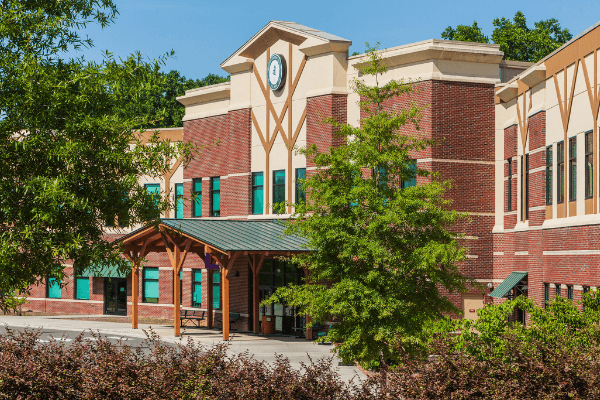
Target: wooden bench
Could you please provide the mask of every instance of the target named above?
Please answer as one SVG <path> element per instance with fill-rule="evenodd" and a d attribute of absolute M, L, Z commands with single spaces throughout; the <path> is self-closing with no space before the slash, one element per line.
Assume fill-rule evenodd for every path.
<path fill-rule="evenodd" d="M 200 322 L 206 319 L 206 311 L 196 310 L 182 310 L 182 315 L 181 313 L 180 320 L 181 326 L 185 326 L 185 321 L 189 321 L 193 323 L 197 327 L 201 327 Z"/>

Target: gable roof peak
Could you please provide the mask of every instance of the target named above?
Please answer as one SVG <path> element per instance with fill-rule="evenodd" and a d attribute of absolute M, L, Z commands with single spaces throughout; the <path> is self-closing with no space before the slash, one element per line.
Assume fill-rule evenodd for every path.
<path fill-rule="evenodd" d="M 312 28 L 290 21 L 272 20 L 267 24 L 249 40 L 227 59 L 220 66 L 229 73 L 235 73 L 250 69 L 255 59 L 279 40 L 283 40 L 293 44 L 299 46 L 301 51 L 309 56 L 325 52 L 329 47 L 331 51 L 344 51 L 348 49 L 352 42 L 346 39 Z"/>

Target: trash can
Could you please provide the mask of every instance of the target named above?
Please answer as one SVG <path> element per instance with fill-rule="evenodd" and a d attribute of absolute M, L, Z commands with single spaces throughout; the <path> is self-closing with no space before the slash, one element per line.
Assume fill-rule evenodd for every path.
<path fill-rule="evenodd" d="M 262 334 L 275 334 L 275 316 L 271 316 L 263 315 L 262 318 Z"/>

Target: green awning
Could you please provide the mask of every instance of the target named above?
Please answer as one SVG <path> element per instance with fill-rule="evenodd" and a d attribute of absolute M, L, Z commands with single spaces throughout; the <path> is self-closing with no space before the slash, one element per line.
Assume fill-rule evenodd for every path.
<path fill-rule="evenodd" d="M 499 284 L 489 296 L 494 297 L 501 298 L 505 296 L 520 282 L 529 274 L 526 272 L 512 272 L 500 285 Z"/>
<path fill-rule="evenodd" d="M 96 267 L 84 269 L 78 276 L 85 277 L 104 277 L 121 278 L 125 278 L 128 273 L 123 274 L 118 271 L 118 267 L 115 265 L 105 265 Z"/>

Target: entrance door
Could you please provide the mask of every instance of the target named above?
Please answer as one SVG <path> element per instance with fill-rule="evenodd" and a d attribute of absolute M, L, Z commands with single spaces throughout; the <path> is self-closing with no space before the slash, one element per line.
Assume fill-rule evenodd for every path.
<path fill-rule="evenodd" d="M 464 318 L 473 320 L 477 319 L 477 310 L 478 310 L 484 307 L 483 295 L 480 294 L 476 295 L 463 294 L 462 298 Z"/>
<path fill-rule="evenodd" d="M 105 304 L 104 313 L 114 315 L 127 315 L 127 293 L 126 289 L 127 285 L 127 280 L 123 278 L 105 278 Z"/>

